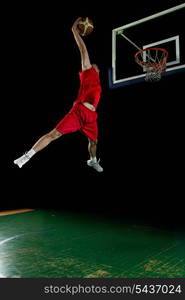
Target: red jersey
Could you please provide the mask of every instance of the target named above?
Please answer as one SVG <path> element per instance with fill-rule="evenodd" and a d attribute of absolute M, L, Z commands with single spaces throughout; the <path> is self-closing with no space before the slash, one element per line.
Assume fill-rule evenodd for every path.
<path fill-rule="evenodd" d="M 93 68 L 95 67 L 91 67 L 90 69 L 85 70 L 81 72 L 79 72 L 80 82 L 80 87 L 77 98 L 74 103 L 79 103 L 88 102 L 94 106 L 96 108 L 100 99 L 102 89 L 101 88 L 99 76 L 98 72 Z"/>

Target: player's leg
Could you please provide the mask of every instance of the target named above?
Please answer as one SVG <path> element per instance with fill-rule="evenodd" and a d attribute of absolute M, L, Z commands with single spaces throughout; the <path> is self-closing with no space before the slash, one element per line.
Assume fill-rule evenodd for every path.
<path fill-rule="evenodd" d="M 39 151 L 40 151 L 50 144 L 53 141 L 57 139 L 62 136 L 62 133 L 57 130 L 58 129 L 53 129 L 53 130 L 46 134 L 41 137 L 33 146 L 30 150 L 20 157 L 18 159 L 14 160 L 14 164 L 18 165 L 20 168 L 26 163 Z"/>
<path fill-rule="evenodd" d="M 96 160 L 97 144 L 97 140 L 92 140 L 88 139 L 88 150 L 90 157 L 90 159 L 92 159 Z"/>
<path fill-rule="evenodd" d="M 76 131 L 80 129 L 80 123 L 77 110 L 78 110 L 78 106 L 76 104 L 70 111 L 70 112 L 66 114 L 64 118 L 58 123 L 54 129 L 45 135 L 40 138 L 27 153 L 22 156 L 14 161 L 14 163 L 18 165 L 21 168 L 25 163 L 29 161 L 31 157 L 37 153 L 39 151 L 43 149 L 47 146 L 53 141 L 57 139 L 63 135 L 63 134 L 67 134 L 67 133 Z"/>
<path fill-rule="evenodd" d="M 82 118 L 81 122 L 82 124 L 81 131 L 85 134 L 88 139 L 88 150 L 90 157 L 91 158 L 87 161 L 87 165 L 94 168 L 95 169 L 99 172 L 102 172 L 103 170 L 99 163 L 99 159 L 98 162 L 96 156 L 97 151 L 98 135 L 98 129 L 97 116 L 98 116 L 96 112 L 92 111 L 85 107 L 86 106 L 81 105 L 81 114 Z"/>
<path fill-rule="evenodd" d="M 43 149 L 47 146 L 53 141 L 57 139 L 62 136 L 62 133 L 57 130 L 58 129 L 54 129 L 48 133 L 40 138 L 33 146 L 32 149 L 36 152 L 37 152 Z"/>
<path fill-rule="evenodd" d="M 102 172 L 103 170 L 104 169 L 100 166 L 99 162 L 100 160 L 97 161 L 96 152 L 97 154 L 97 139 L 95 140 L 88 139 L 89 143 L 88 144 L 88 150 L 90 157 L 91 158 L 87 161 L 87 165 L 94 168 L 95 169 L 97 170 L 95 171 Z"/>

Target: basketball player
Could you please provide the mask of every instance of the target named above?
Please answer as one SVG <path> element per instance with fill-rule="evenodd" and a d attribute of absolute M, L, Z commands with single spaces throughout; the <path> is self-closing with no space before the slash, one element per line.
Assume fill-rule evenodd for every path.
<path fill-rule="evenodd" d="M 96 110 L 98 103 L 100 99 L 101 92 L 101 88 L 99 76 L 99 69 L 97 65 L 91 64 L 86 46 L 78 31 L 78 23 L 82 18 L 78 18 L 74 23 L 72 27 L 72 31 L 73 35 L 79 49 L 81 57 L 81 62 L 82 70 L 79 74 L 80 80 L 80 86 L 77 98 L 74 102 L 72 108 L 62 120 L 57 124 L 55 128 L 48 133 L 43 136 L 35 143 L 31 149 L 22 156 L 13 162 L 20 168 L 32 158 L 35 154 L 43 149 L 47 146 L 53 141 L 59 138 L 63 135 L 71 132 L 80 131 L 87 137 L 89 142 L 88 147 L 90 158 L 87 162 L 87 165 L 93 168 L 98 172 L 102 172 L 103 170 L 96 158 L 97 146 L 98 133 L 97 118 L 97 114 Z"/>

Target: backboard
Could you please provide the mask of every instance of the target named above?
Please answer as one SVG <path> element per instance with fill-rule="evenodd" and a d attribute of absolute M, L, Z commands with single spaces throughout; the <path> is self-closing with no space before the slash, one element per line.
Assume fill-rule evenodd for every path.
<path fill-rule="evenodd" d="M 168 56 L 166 68 L 166 72 L 162 72 L 162 77 L 185 71 L 185 49 L 183 49 L 185 42 L 185 34 L 183 26 L 185 15 L 185 3 L 173 7 L 135 21 L 112 30 L 112 67 L 109 71 L 109 87 L 112 88 L 138 83 L 145 80 L 146 70 L 140 66 L 136 64 L 134 57 L 136 52 L 140 49 L 155 47 L 165 48 L 168 52 Z"/>

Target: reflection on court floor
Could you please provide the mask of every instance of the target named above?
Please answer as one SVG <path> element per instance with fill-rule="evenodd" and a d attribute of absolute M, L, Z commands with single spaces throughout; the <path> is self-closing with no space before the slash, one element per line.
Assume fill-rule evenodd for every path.
<path fill-rule="evenodd" d="M 22 213 L 26 212 L 33 211 L 33 209 L 18 209 L 14 210 L 4 211 L 0 212 L 0 216 L 12 215 L 15 214 Z"/>

